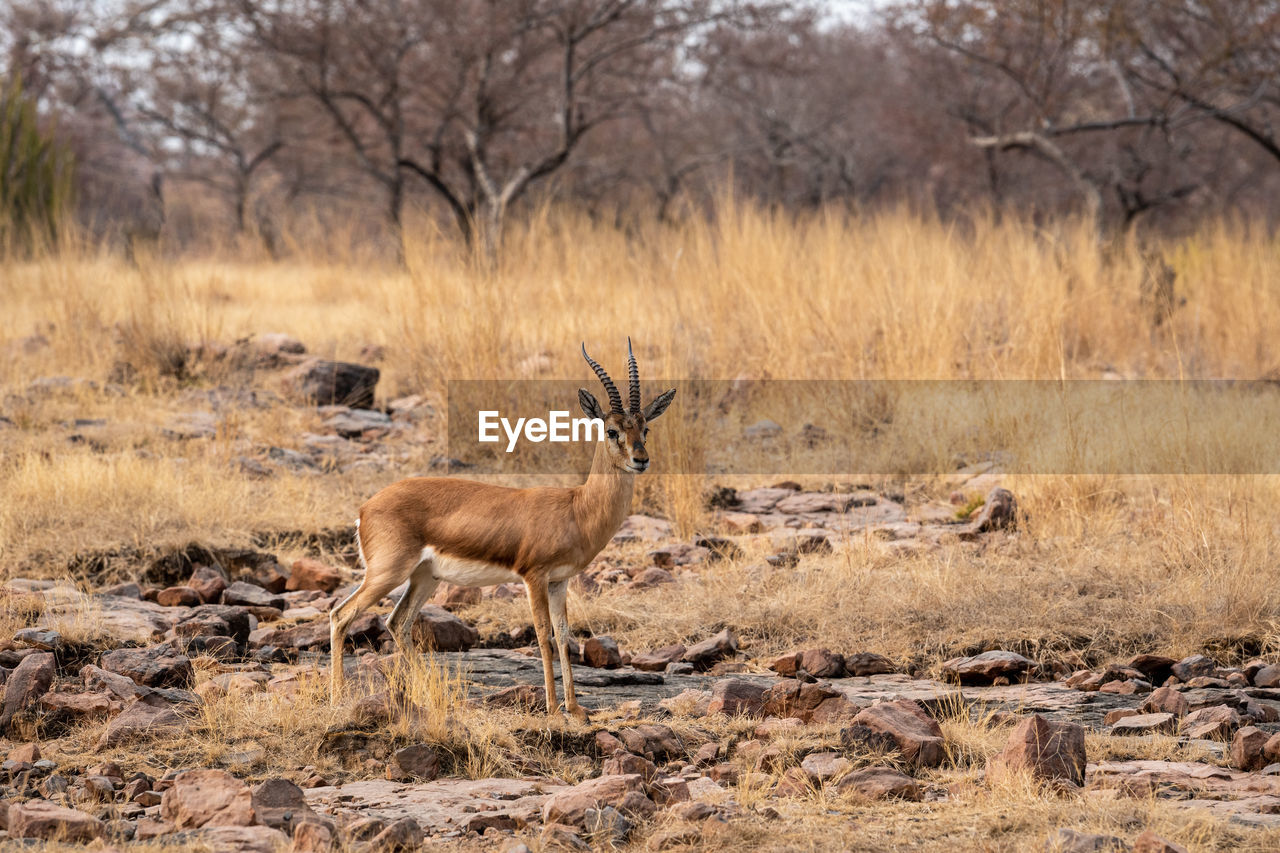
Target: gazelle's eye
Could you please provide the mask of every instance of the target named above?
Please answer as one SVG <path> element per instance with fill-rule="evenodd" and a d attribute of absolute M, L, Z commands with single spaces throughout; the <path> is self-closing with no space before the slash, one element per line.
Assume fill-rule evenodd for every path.
<path fill-rule="evenodd" d="M 646 439 L 649 434 L 649 429 L 646 427 L 643 431 L 643 435 Z"/>
<path fill-rule="evenodd" d="M 608 429 L 607 432 L 608 438 L 616 440 L 619 434 L 617 430 L 613 429 Z"/>

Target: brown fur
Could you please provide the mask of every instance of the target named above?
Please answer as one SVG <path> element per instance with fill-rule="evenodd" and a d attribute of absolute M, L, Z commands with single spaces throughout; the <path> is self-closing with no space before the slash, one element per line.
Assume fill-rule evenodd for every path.
<path fill-rule="evenodd" d="M 357 615 L 408 579 L 410 586 L 390 617 L 387 627 L 406 650 L 414 617 L 440 581 L 431 573 L 437 558 L 478 561 L 511 570 L 526 583 L 543 664 L 549 712 L 557 711 L 551 641 L 553 630 L 561 657 L 566 711 L 585 718 L 576 701 L 568 658 L 567 618 L 564 606 L 568 577 L 581 572 L 611 539 L 630 510 L 635 474 L 647 470 L 649 459 L 645 445 L 647 421 L 661 414 L 675 392 L 668 392 L 642 412 L 601 412 L 594 398 L 584 391 L 579 396 L 588 415 L 604 417 L 606 436 L 597 446 L 590 473 L 582 485 L 572 488 L 513 488 L 449 478 L 408 478 L 382 489 L 361 507 L 358 538 L 367 573 L 359 589 L 331 612 L 331 698 L 336 702 L 342 689 L 342 648 L 347 628 Z M 424 549 L 429 547 L 437 557 L 423 560 Z"/>

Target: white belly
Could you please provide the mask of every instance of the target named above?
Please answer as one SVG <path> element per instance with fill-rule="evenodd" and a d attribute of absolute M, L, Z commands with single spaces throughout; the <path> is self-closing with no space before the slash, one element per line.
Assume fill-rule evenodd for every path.
<path fill-rule="evenodd" d="M 424 559 L 433 559 L 432 575 L 436 578 L 460 586 L 469 587 L 493 585 L 511 582 L 521 582 L 519 575 L 507 568 L 482 561 L 435 556 L 429 553 L 430 549 L 424 549 Z"/>

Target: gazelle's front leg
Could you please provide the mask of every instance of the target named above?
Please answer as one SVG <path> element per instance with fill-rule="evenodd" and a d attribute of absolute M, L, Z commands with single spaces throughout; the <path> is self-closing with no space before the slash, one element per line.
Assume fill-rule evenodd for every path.
<path fill-rule="evenodd" d="M 536 634 L 543 664 L 547 711 L 548 715 L 555 715 L 559 709 L 555 687 L 551 636 L 552 626 L 549 609 L 548 592 L 548 584 L 545 576 L 532 573 L 525 579 Z"/>
<path fill-rule="evenodd" d="M 569 634 L 567 616 L 567 591 L 568 581 L 549 582 L 548 589 L 549 606 L 561 663 L 561 672 L 566 712 L 584 722 L 588 720 L 588 713 L 577 703 L 569 654 Z"/>

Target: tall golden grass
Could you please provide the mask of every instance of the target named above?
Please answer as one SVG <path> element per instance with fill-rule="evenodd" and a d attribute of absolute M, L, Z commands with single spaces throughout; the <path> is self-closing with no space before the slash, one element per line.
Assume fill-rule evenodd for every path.
<path fill-rule="evenodd" d="M 449 378 L 581 378 L 580 340 L 618 373 L 624 338 L 634 339 L 645 376 L 680 378 L 1259 378 L 1280 371 L 1280 242 L 1260 229 L 1223 221 L 1164 243 L 1099 246 L 1089 224 L 1065 221 L 1046 226 L 982 216 L 950 223 L 904 211 L 857 217 L 834 211 L 797 217 L 726 202 L 710 217 L 619 232 L 570 213 L 545 209 L 510 234 L 499 267 L 481 266 L 425 221 L 409 226 L 401 264 L 356 252 L 353 234 L 336 233 L 277 262 L 242 251 L 189 256 L 135 253 L 133 262 L 69 236 L 56 251 L 0 267 L 0 382 L 11 427 L 0 427 L 0 573 L 59 572 L 76 551 L 205 541 L 245 544 L 255 532 L 342 527 L 365 497 L 398 476 L 421 472 L 443 447 L 444 426 L 430 426 L 400 470 L 250 479 L 237 469 L 236 457 L 265 444 L 296 445 L 300 432 L 319 430 L 320 415 L 301 409 L 235 410 L 210 442 L 170 442 L 159 428 L 172 415 L 197 407 L 183 393 L 228 379 L 212 367 L 175 367 L 190 344 L 285 331 L 317 354 L 355 360 L 369 343 L 385 347 L 381 398 L 421 392 L 438 403 Z M 707 596 L 657 594 L 663 607 L 640 606 L 624 597 L 582 604 L 591 627 L 612 630 L 628 642 L 659 644 L 697 635 L 735 600 L 735 616 L 767 649 L 815 638 L 928 656 L 1014 636 L 1043 647 L 1079 647 L 1067 633 L 1087 633 L 1108 652 L 1153 645 L 1182 649 L 1232 631 L 1253 635 L 1252 647 L 1275 645 L 1277 479 L 1263 476 L 1098 477 L 1010 477 L 1030 520 L 1016 545 L 977 552 L 961 546 L 902 559 L 858 545 L 793 577 L 750 578 L 735 564 L 706 574 Z M 668 516 L 684 535 L 706 527 L 705 478 L 658 474 L 645 477 L 636 508 Z M 686 452 L 696 417 L 654 431 L 655 454 Z M 31 393 L 31 381 L 55 374 L 94 380 L 57 393 Z M 69 444 L 72 418 L 105 418 L 92 443 Z M 108 383 L 121 361 L 132 365 L 134 381 L 117 394 Z M 946 497 L 941 483 L 912 483 L 915 498 Z M 21 342 L 38 333 L 50 346 L 27 353 Z M 1172 293 L 1158 286 L 1165 264 L 1175 275 Z M 494 617 L 522 618 L 514 604 Z"/>

